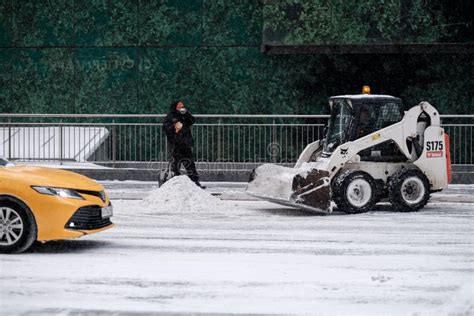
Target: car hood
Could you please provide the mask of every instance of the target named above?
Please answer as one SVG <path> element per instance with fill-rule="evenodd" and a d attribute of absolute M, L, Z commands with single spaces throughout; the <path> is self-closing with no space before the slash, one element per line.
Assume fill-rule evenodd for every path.
<path fill-rule="evenodd" d="M 103 186 L 91 179 L 87 177 L 73 172 L 52 168 L 28 166 L 23 166 L 19 166 L 5 167 L 0 169 L 0 171 L 9 179 L 19 181 L 24 183 L 26 182 L 33 186 L 43 186 L 56 187 L 80 190 L 101 191 L 103 190 Z"/>

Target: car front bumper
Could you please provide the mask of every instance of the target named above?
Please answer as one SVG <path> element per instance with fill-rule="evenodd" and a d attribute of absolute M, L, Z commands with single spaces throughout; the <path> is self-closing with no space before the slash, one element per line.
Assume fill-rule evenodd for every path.
<path fill-rule="evenodd" d="M 105 202 L 97 197 L 89 196 L 84 200 L 79 200 L 50 196 L 41 196 L 41 199 L 36 198 L 34 201 L 30 201 L 29 206 L 33 211 L 37 225 L 38 231 L 37 240 L 42 241 L 58 240 L 65 239 L 76 238 L 110 229 L 114 226 L 110 218 L 101 218 L 101 209 L 110 205 L 108 198 Z"/>

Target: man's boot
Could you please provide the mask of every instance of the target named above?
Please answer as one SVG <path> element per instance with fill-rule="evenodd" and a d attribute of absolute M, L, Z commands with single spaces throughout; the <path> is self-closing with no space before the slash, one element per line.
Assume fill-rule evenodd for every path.
<path fill-rule="evenodd" d="M 204 190 L 206 189 L 206 186 L 201 185 L 199 181 L 194 181 L 195 184 L 199 187 Z"/>

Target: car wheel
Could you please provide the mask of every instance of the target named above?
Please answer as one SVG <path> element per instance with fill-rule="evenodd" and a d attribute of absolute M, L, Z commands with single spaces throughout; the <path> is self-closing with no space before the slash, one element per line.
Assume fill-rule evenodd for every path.
<path fill-rule="evenodd" d="M 371 210 L 376 203 L 378 196 L 375 180 L 368 173 L 361 171 L 348 170 L 344 172 L 335 179 L 333 186 L 333 194 L 334 200 L 339 210 L 349 214 L 363 213 Z"/>
<path fill-rule="evenodd" d="M 427 203 L 430 197 L 430 186 L 427 177 L 420 171 L 416 169 L 402 169 L 394 174 L 389 182 L 389 199 L 392 205 L 397 211 L 404 212 L 408 212 L 417 211 L 423 208 Z"/>
<path fill-rule="evenodd" d="M 0 200 L 0 253 L 20 253 L 26 251 L 33 244 L 37 237 L 37 227 L 34 218 L 29 209 L 11 201 Z"/>

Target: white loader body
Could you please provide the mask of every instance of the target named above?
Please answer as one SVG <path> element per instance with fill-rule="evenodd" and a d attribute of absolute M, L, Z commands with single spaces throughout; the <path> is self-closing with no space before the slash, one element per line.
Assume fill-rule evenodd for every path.
<path fill-rule="evenodd" d="M 355 196 L 365 190 L 367 195 L 373 195 L 389 189 L 389 184 L 396 187 L 391 189 L 401 191 L 397 193 L 390 193 L 394 200 L 404 196 L 409 207 L 420 199 L 414 197 L 417 193 L 425 195 L 446 188 L 448 184 L 450 171 L 449 158 L 449 141 L 442 128 L 438 111 L 429 102 L 422 102 L 404 113 L 404 117 L 398 122 L 357 139 L 345 142 L 336 147 L 329 157 L 323 157 L 322 142 L 319 140 L 309 144 L 301 154 L 294 168 L 289 168 L 266 164 L 255 169 L 247 189 L 248 194 L 279 203 L 330 214 L 334 205 L 331 201 L 339 198 L 334 191 L 334 185 L 341 187 L 337 182 L 348 182 L 347 187 L 339 188 L 339 195 L 347 193 L 348 201 L 351 202 L 351 194 L 346 192 L 349 188 L 355 192 Z M 389 141 L 395 143 L 401 153 L 405 156 L 403 161 L 361 161 L 360 152 Z M 399 185 L 393 178 L 399 175 L 409 179 Z M 356 206 L 367 199 L 357 202 L 357 197 L 352 203 Z M 413 169 L 411 175 L 403 171 Z M 360 177 L 353 174 L 359 171 Z M 428 185 L 422 185 L 427 179 Z M 378 189 L 374 183 L 379 183 Z M 420 121 L 421 115 L 425 118 Z M 416 151 L 415 146 L 420 147 Z"/>

